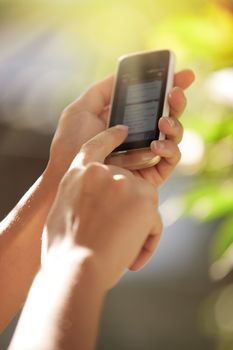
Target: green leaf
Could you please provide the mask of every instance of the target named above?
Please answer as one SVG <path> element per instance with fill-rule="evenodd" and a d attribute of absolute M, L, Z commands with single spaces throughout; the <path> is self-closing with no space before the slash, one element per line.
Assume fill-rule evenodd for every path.
<path fill-rule="evenodd" d="M 233 243 L 233 215 L 231 215 L 226 218 L 219 228 L 217 232 L 213 242 L 211 251 L 213 259 L 216 260 L 221 258 L 226 251 Z"/>
<path fill-rule="evenodd" d="M 215 142 L 221 139 L 233 134 L 233 115 L 229 113 L 225 114 L 223 113 L 224 109 L 222 105 L 219 114 L 218 118 L 213 118 L 210 112 L 205 112 L 205 115 L 199 114 L 200 115 L 194 114 L 190 114 L 185 117 L 182 121 L 185 128 L 191 129 L 197 132 L 204 140 L 207 143 Z"/>
<path fill-rule="evenodd" d="M 186 195 L 185 202 L 186 212 L 191 214 L 199 219 L 203 221 L 207 221 L 218 218 L 231 213 L 233 214 L 233 184 L 225 184 L 221 185 L 217 184 L 210 184 L 206 183 L 201 185 L 196 185 L 196 189 L 190 193 Z"/>

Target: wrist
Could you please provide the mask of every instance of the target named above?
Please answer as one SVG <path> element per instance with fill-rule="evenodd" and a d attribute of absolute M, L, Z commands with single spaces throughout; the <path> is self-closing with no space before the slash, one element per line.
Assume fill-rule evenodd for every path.
<path fill-rule="evenodd" d="M 49 252 L 41 269 L 40 274 L 44 276 L 57 276 L 59 280 L 64 278 L 74 282 L 74 284 L 78 286 L 81 284 L 82 286 L 88 288 L 92 293 L 94 289 L 97 296 L 98 295 L 103 299 L 107 291 L 102 282 L 103 279 L 100 275 L 98 267 L 94 257 L 92 251 L 87 248 L 76 247 L 65 251 L 56 252 L 54 247 L 53 251 Z"/>
<path fill-rule="evenodd" d="M 62 170 L 57 167 L 49 160 L 47 165 L 42 175 L 42 180 L 44 184 L 48 187 L 51 193 L 53 192 L 57 192 L 57 189 L 61 180 L 64 175 L 66 171 L 65 169 Z"/>
<path fill-rule="evenodd" d="M 44 197 L 50 208 L 55 198 L 60 183 L 65 172 L 61 171 L 57 171 L 59 170 L 49 161 L 45 169 L 40 178 L 40 181 L 39 185 L 41 192 L 46 193 L 45 197 Z"/>
<path fill-rule="evenodd" d="M 29 349 L 35 348 L 68 349 L 93 349 L 95 341 L 102 307 L 105 295 L 96 282 L 95 275 L 89 263 L 90 252 L 83 250 L 78 252 L 74 250 L 63 256 L 50 257 L 46 262 L 37 275 L 33 283 L 17 328 L 19 333 L 14 336 L 12 349 L 20 348 Z M 32 317 L 35 321 L 29 335 L 28 331 Z"/>
<path fill-rule="evenodd" d="M 49 160 L 47 164 L 47 166 L 45 170 L 47 176 L 51 177 L 49 178 L 54 178 L 55 181 L 60 181 L 65 174 L 68 170 L 70 166 L 73 159 L 79 151 L 80 147 L 77 146 L 76 151 L 71 154 L 64 155 L 63 153 L 59 154 L 57 149 L 56 153 L 54 150 L 50 151 L 50 155 Z"/>

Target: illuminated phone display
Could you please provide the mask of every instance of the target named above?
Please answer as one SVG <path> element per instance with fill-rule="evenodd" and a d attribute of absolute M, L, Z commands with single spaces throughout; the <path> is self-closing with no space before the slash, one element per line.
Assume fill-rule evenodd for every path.
<path fill-rule="evenodd" d="M 148 147 L 153 140 L 159 138 L 158 120 L 162 115 L 164 107 L 164 102 L 168 76 L 169 60 L 170 55 L 168 51 L 158 51 L 145 54 L 129 56 L 122 59 L 119 65 L 111 113 L 109 126 L 113 126 L 119 124 L 126 124 L 129 128 L 129 133 L 127 138 L 124 143 L 114 151 L 118 151 L 129 150 Z"/>

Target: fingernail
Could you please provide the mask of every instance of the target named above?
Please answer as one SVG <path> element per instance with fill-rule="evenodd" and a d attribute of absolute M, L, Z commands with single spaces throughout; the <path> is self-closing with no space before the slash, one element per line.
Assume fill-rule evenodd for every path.
<path fill-rule="evenodd" d="M 124 131 L 128 130 L 128 126 L 127 125 L 119 124 L 121 125 L 116 125 L 115 128 L 119 130 L 124 130 Z"/>
<path fill-rule="evenodd" d="M 173 98 L 173 94 L 176 94 L 178 91 L 178 93 L 183 92 L 181 88 L 176 86 L 174 87 L 173 87 L 168 96 L 170 100 L 171 99 Z"/>
<path fill-rule="evenodd" d="M 170 127 L 174 128 L 176 126 L 175 121 L 173 118 L 168 117 L 164 117 L 165 121 L 166 120 Z"/>
<path fill-rule="evenodd" d="M 160 150 L 165 148 L 165 145 L 163 141 L 153 141 L 152 143 L 152 147 L 155 151 L 159 149 L 160 149 Z"/>

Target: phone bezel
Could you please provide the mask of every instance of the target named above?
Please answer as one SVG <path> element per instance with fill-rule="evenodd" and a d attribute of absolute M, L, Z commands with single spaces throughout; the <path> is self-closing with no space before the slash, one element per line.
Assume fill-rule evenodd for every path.
<path fill-rule="evenodd" d="M 130 67 L 139 66 L 145 70 L 153 68 L 165 68 L 165 74 L 166 76 L 163 82 L 161 96 L 159 102 L 159 107 L 158 114 L 155 125 L 153 137 L 137 141 L 125 142 L 114 150 L 111 155 L 116 155 L 120 153 L 130 152 L 136 150 L 145 148 L 149 148 L 152 141 L 156 139 L 163 139 L 164 135 L 159 131 L 158 124 L 159 119 L 163 116 L 168 116 L 169 112 L 169 108 L 167 96 L 172 87 L 173 83 L 173 79 L 175 62 L 175 56 L 173 52 L 169 50 L 160 50 L 158 51 L 152 51 L 132 54 L 120 57 L 118 65 L 117 70 L 116 80 L 114 86 L 114 91 L 112 97 L 111 109 L 109 115 L 108 123 L 108 127 L 115 125 L 113 117 L 113 112 L 115 109 L 118 102 L 119 88 L 120 83 L 122 74 L 125 74 L 127 68 Z"/>

